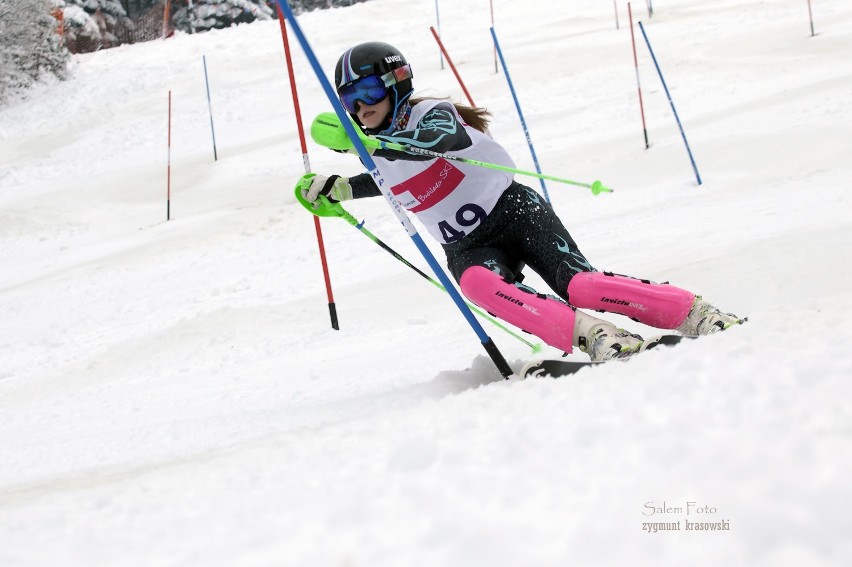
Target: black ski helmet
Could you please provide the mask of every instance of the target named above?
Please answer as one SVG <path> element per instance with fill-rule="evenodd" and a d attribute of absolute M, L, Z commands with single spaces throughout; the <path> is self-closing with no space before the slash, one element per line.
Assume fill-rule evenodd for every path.
<path fill-rule="evenodd" d="M 335 68 L 335 88 L 339 91 L 341 87 L 370 75 L 376 75 L 380 77 L 390 72 L 408 65 L 407 61 L 400 51 L 391 45 L 380 42 L 367 42 L 355 46 L 347 50 L 339 59 Z M 390 86 L 386 90 L 391 102 L 392 113 L 384 124 L 379 130 L 389 127 L 394 122 L 400 108 L 411 95 L 413 91 L 412 78 L 410 76 Z M 351 114 L 353 119 L 360 124 L 357 115 Z"/>

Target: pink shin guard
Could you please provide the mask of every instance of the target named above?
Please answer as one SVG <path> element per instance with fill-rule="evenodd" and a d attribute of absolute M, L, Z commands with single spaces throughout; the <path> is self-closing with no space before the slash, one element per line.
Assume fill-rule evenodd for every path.
<path fill-rule="evenodd" d="M 572 352 L 572 342 L 575 319 L 575 312 L 570 306 L 554 299 L 522 291 L 514 285 L 506 282 L 497 274 L 481 266 L 474 266 L 465 270 L 460 279 L 461 292 L 474 303 L 498 317 L 540 338 L 546 343 L 567 353 Z"/>
<path fill-rule="evenodd" d="M 575 307 L 591 309 L 622 314 L 649 326 L 666 329 L 676 329 L 686 318 L 694 302 L 695 295 L 688 291 L 668 284 L 659 284 L 610 273 L 596 272 L 584 272 L 572 276 L 567 289 L 570 304 Z"/>

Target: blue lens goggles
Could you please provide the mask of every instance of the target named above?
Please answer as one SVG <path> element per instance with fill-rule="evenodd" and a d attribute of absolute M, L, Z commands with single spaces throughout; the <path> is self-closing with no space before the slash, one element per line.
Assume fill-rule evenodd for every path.
<path fill-rule="evenodd" d="M 380 76 L 376 75 L 370 75 L 348 83 L 338 88 L 339 99 L 349 114 L 356 114 L 358 100 L 367 105 L 373 105 L 387 98 L 387 89 L 397 83 L 412 77 L 410 66 L 405 65 Z"/>

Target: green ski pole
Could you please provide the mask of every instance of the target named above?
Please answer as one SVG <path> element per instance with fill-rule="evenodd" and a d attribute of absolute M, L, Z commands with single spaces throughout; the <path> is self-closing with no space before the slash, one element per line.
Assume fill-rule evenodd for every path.
<path fill-rule="evenodd" d="M 335 217 L 343 219 L 349 224 L 356 228 L 371 240 L 389 253 L 395 258 L 413 270 L 436 287 L 442 291 L 447 292 L 446 288 L 427 274 L 412 264 L 364 227 L 363 223 L 359 223 L 356 218 L 346 211 L 339 202 L 335 203 L 330 202 L 325 196 L 319 196 L 317 202 L 313 204 L 305 200 L 301 193 L 301 186 L 302 180 L 307 179 L 316 175 L 311 173 L 305 175 L 296 186 L 295 193 L 296 198 L 301 205 L 314 215 L 322 217 Z M 543 346 L 539 343 L 533 343 L 508 328 L 485 312 L 469 302 L 464 301 L 472 311 L 490 322 L 494 325 L 525 344 L 531 348 L 533 353 L 540 352 Z"/>
<path fill-rule="evenodd" d="M 381 148 L 455 161 L 485 168 L 549 180 L 590 189 L 595 196 L 603 192 L 613 192 L 613 189 L 606 187 L 598 180 L 590 184 L 553 176 L 518 169 L 487 162 L 436 152 L 408 144 L 391 142 L 360 134 L 360 139 L 366 148 L 373 150 Z M 352 147 L 352 143 L 335 113 L 326 112 L 318 115 L 314 120 L 311 127 L 311 135 L 316 142 L 326 147 L 340 151 L 346 151 Z M 360 129 L 356 128 L 357 132 L 363 134 Z"/>

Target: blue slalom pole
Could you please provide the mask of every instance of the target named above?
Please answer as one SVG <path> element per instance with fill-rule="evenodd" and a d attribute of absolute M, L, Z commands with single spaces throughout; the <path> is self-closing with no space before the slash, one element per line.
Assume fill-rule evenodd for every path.
<path fill-rule="evenodd" d="M 647 35 L 640 20 L 638 24 L 642 33 L 661 81 L 675 117 L 687 151 L 699 186 L 703 184 L 691 151 L 682 125 L 677 113 L 676 109 L 660 68 L 658 64 Z"/>
<path fill-rule="evenodd" d="M 488 336 L 442 268 L 424 242 L 387 185 L 379 169 L 357 134 L 349 117 L 339 100 L 335 91 L 325 75 L 310 45 L 286 0 L 276 0 L 283 13 L 290 22 L 293 30 L 317 78 L 340 121 L 353 143 L 354 148 L 393 211 L 412 240 L 470 325 L 478 337 L 484 348 L 503 376 L 508 378 L 513 372 L 492 339 Z"/>
<path fill-rule="evenodd" d="M 214 161 L 217 161 L 217 153 L 215 137 L 215 132 L 213 124 L 213 120 L 212 109 L 208 77 L 206 61 L 206 55 L 203 55 L 203 62 L 205 81 L 207 94 L 208 104 L 213 147 L 214 155 Z"/>
<path fill-rule="evenodd" d="M 494 43 L 497 52 L 507 80 L 524 132 L 532 157 L 537 173 L 541 174 L 541 169 L 531 139 L 516 93 L 497 38 L 494 28 L 492 26 L 490 30 Z M 550 204 L 549 195 L 543 178 L 539 178 L 545 199 Z"/>

